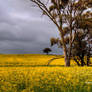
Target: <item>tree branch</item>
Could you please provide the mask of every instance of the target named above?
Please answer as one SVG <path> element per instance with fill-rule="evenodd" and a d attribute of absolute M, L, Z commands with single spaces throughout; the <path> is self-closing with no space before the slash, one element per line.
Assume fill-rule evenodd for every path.
<path fill-rule="evenodd" d="M 57 22 L 50 12 L 49 11 L 45 5 L 46 4 L 44 4 L 39 0 L 29 0 L 35 3 L 45 14 L 49 17 L 58 28 L 59 30 L 60 27 L 57 23 Z"/>

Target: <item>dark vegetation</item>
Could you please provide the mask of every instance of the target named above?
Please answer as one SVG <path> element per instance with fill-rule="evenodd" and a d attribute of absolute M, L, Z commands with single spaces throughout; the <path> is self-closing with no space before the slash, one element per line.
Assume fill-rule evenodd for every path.
<path fill-rule="evenodd" d="M 44 48 L 43 51 L 45 53 L 48 55 L 52 50 L 49 48 Z"/>
<path fill-rule="evenodd" d="M 76 37 L 73 44 L 72 49 L 72 57 L 76 63 L 80 66 L 84 66 L 85 65 L 89 66 L 91 62 L 90 63 L 90 59 L 92 54 L 91 50 L 92 52 L 92 46 L 90 45 L 92 45 L 89 41 L 89 38 L 87 38 L 87 32 L 83 33 L 84 32 L 77 32 Z"/>

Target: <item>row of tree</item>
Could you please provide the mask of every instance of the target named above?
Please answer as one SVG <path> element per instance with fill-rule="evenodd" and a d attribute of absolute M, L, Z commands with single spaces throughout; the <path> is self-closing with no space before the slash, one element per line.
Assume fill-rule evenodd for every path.
<path fill-rule="evenodd" d="M 82 66 L 91 64 L 90 63 L 90 58 L 92 54 L 92 0 L 29 0 L 32 2 L 36 4 L 42 11 L 43 15 L 44 15 L 48 16 L 51 20 L 56 26 L 60 34 L 60 37 L 58 38 L 52 38 L 50 39 L 51 43 L 51 47 L 52 46 L 56 44 L 57 44 L 59 48 L 63 49 L 65 61 L 65 66 L 70 66 L 70 60 L 73 59 L 74 59 L 77 64 Z"/>

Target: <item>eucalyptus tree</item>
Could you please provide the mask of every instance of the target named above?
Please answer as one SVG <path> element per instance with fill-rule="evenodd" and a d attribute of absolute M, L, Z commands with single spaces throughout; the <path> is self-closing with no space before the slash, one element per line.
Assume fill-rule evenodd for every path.
<path fill-rule="evenodd" d="M 29 0 L 38 6 L 42 11 L 42 14 L 48 16 L 51 20 L 56 26 L 58 30 L 59 34 L 60 32 L 60 37 L 58 38 L 51 38 L 51 43 L 52 45 L 57 44 L 59 44 L 57 45 L 61 48 L 63 48 L 64 55 L 65 61 L 65 66 L 70 66 L 70 62 L 71 56 L 72 45 L 74 40 L 75 35 L 74 35 L 76 32 L 76 26 L 78 26 L 76 21 L 74 20 L 79 20 L 80 16 L 81 15 L 83 14 L 85 10 L 86 10 L 90 7 L 92 6 L 92 0 Z"/>

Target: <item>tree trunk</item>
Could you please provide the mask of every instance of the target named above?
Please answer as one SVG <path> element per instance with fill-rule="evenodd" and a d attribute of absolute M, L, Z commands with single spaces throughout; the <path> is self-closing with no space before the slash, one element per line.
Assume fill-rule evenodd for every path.
<path fill-rule="evenodd" d="M 79 67 L 80 65 L 79 61 L 75 58 L 73 58 L 75 62 L 76 62 Z"/>
<path fill-rule="evenodd" d="M 65 66 L 68 66 L 66 67 L 70 66 L 70 59 L 68 57 L 67 53 L 67 49 L 64 39 L 63 31 L 60 29 L 61 31 L 61 37 L 63 44 L 63 49 L 65 62 Z"/>
<path fill-rule="evenodd" d="M 64 50 L 64 56 L 65 62 L 65 66 L 68 67 L 70 66 L 70 60 L 69 60 L 66 52 Z"/>
<path fill-rule="evenodd" d="M 81 62 L 81 66 L 84 66 L 85 65 L 84 58 L 84 54 L 82 52 L 82 56 L 80 58 Z"/>
<path fill-rule="evenodd" d="M 81 59 L 81 66 L 84 66 L 84 61 L 85 60 Z"/>
<path fill-rule="evenodd" d="M 89 66 L 90 58 L 90 56 L 87 56 L 87 66 Z"/>
<path fill-rule="evenodd" d="M 65 58 L 65 66 L 68 67 L 70 66 L 70 60 L 69 60 Z"/>

